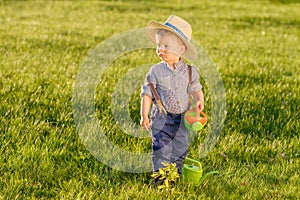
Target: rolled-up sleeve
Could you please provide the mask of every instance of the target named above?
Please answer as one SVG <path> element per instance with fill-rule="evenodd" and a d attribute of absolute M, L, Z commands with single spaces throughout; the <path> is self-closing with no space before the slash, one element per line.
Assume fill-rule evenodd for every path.
<path fill-rule="evenodd" d="M 193 67 L 192 68 L 192 78 L 191 87 L 191 91 L 192 93 L 197 92 L 201 90 L 202 90 L 202 86 L 199 81 L 199 75 L 197 70 Z"/>
<path fill-rule="evenodd" d="M 144 97 L 142 96 L 147 95 L 151 97 L 152 99 L 153 97 L 149 84 L 150 83 L 154 83 L 152 84 L 156 85 L 156 82 L 153 75 L 151 74 L 151 70 L 147 75 L 144 83 L 141 88 L 141 90 L 140 97 Z"/>

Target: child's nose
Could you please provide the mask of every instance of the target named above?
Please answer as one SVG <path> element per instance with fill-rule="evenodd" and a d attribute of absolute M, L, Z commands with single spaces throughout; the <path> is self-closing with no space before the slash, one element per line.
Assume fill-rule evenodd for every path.
<path fill-rule="evenodd" d="M 165 51 L 167 49 L 164 47 L 160 47 L 159 46 L 158 51 L 162 52 L 160 51 Z"/>

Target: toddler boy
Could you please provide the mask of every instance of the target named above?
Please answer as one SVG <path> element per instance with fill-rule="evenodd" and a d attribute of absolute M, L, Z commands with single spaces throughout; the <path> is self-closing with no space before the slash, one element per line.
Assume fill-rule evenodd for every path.
<path fill-rule="evenodd" d="M 202 90 L 202 86 L 199 82 L 199 74 L 195 68 L 191 66 L 191 81 L 189 81 L 189 72 L 188 65 L 180 58 L 182 57 L 191 60 L 195 58 L 197 53 L 195 47 L 190 43 L 192 31 L 190 24 L 180 17 L 171 15 L 164 24 L 152 20 L 148 24 L 146 29 L 148 38 L 156 45 L 156 49 L 157 55 L 161 58 L 162 62 L 152 66 L 146 77 L 145 83 L 142 87 L 141 98 L 141 119 L 140 124 L 142 128 L 151 131 L 152 139 L 152 157 L 153 171 L 156 172 L 163 167 L 162 162 L 175 163 L 180 176 L 182 172 L 182 163 L 187 154 L 188 148 L 188 130 L 184 125 L 183 120 L 184 114 L 189 108 L 189 95 L 193 96 L 196 103 L 196 108 L 200 110 L 204 109 L 204 99 Z M 154 103 L 152 107 L 150 120 L 148 116 L 152 103 Z"/>

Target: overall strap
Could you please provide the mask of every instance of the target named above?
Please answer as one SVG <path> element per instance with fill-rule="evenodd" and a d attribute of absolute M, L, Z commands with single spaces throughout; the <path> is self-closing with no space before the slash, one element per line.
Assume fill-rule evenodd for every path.
<path fill-rule="evenodd" d="M 188 87 L 188 94 L 189 92 L 188 97 L 188 106 L 191 107 L 192 105 L 193 100 L 193 96 L 192 96 L 190 91 L 192 82 L 192 66 L 190 65 L 188 65 L 189 82 Z"/>
<path fill-rule="evenodd" d="M 167 112 L 162 104 L 162 103 L 159 97 L 156 89 L 155 88 L 153 83 L 149 83 L 150 88 L 153 94 L 159 109 L 161 115 L 163 111 L 165 114 L 167 114 Z"/>
<path fill-rule="evenodd" d="M 189 79 L 189 84 L 191 84 L 192 80 L 192 66 L 190 65 L 188 65 Z"/>

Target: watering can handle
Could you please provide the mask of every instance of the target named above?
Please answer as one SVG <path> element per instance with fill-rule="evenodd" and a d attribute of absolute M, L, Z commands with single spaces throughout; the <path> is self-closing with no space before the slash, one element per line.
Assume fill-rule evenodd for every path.
<path fill-rule="evenodd" d="M 200 162 L 196 160 L 186 157 L 185 159 L 191 162 L 192 162 L 196 163 L 199 167 L 201 170 L 202 167 Z"/>
<path fill-rule="evenodd" d="M 197 107 L 196 109 L 196 115 L 197 121 L 199 121 L 201 117 L 200 118 L 200 114 L 204 117 L 202 118 L 207 118 L 206 114 L 202 111 L 200 111 Z"/>
<path fill-rule="evenodd" d="M 200 110 L 197 106 L 196 109 L 196 118 L 198 122 L 200 118 Z"/>
<path fill-rule="evenodd" d="M 202 111 L 201 110 L 200 114 L 203 115 L 204 118 L 207 118 L 206 114 Z"/>

